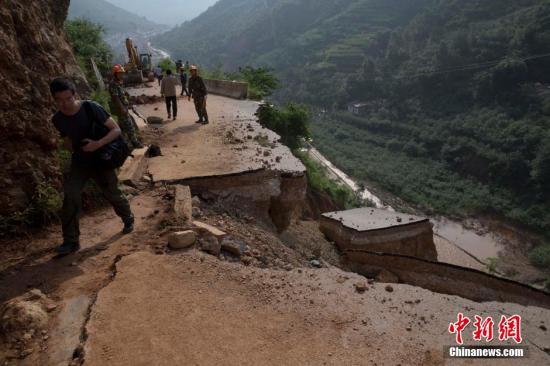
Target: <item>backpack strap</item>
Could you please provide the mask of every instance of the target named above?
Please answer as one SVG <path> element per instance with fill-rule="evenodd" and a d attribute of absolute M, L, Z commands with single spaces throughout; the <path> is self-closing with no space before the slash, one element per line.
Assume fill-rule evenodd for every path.
<path fill-rule="evenodd" d="M 104 136 L 98 137 L 97 132 L 99 125 L 100 127 L 100 123 L 97 119 L 92 109 L 91 102 L 88 100 L 82 102 L 87 118 L 91 123 L 91 137 L 94 139 L 98 138 L 102 138 Z M 104 131 L 107 128 L 102 124 L 101 125 Z"/>

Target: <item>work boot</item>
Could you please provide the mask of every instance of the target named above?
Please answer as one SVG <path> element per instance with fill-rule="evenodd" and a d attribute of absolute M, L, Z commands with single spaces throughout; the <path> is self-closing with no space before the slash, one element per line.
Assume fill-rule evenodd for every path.
<path fill-rule="evenodd" d="M 122 231 L 123 234 L 127 234 L 131 233 L 134 229 L 134 218 L 133 215 L 130 219 L 123 221 L 124 223 L 124 227 Z"/>
<path fill-rule="evenodd" d="M 76 243 L 72 243 L 64 242 L 64 243 L 55 249 L 56 253 L 60 255 L 67 255 L 75 252 L 79 250 L 80 246 L 78 242 Z"/>

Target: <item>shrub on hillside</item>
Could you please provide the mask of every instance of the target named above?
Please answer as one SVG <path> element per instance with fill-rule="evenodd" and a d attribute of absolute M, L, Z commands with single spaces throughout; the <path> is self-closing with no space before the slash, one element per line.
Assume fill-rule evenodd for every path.
<path fill-rule="evenodd" d="M 292 149 L 300 147 L 304 139 L 310 138 L 310 115 L 308 109 L 304 106 L 290 103 L 281 108 L 266 104 L 261 105 L 257 112 L 260 124 L 265 127 L 275 132 L 280 135 L 284 144 Z"/>
<path fill-rule="evenodd" d="M 529 255 L 530 260 L 534 265 L 543 269 L 550 269 L 550 244 L 542 245 L 532 250 Z"/>

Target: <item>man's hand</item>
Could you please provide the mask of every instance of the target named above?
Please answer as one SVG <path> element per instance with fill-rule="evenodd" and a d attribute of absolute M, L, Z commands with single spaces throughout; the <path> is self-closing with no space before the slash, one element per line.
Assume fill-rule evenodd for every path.
<path fill-rule="evenodd" d="M 85 139 L 82 141 L 86 143 L 87 144 L 83 146 L 82 149 L 84 152 L 88 152 L 90 153 L 95 151 L 102 147 L 101 143 L 97 141 L 94 141 L 89 139 Z"/>

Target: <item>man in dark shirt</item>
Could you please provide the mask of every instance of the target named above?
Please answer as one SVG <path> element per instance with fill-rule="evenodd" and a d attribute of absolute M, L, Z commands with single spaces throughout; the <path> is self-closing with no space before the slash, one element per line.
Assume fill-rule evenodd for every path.
<path fill-rule="evenodd" d="M 127 199 L 118 187 L 118 179 L 114 169 L 104 170 L 94 165 L 93 152 L 110 143 L 120 136 L 121 131 L 117 124 L 101 106 L 93 102 L 87 101 L 81 101 L 76 99 L 74 84 L 68 80 L 59 78 L 54 80 L 50 83 L 50 90 L 58 109 L 51 121 L 60 133 L 66 147 L 72 151 L 72 159 L 70 169 L 64 180 L 64 199 L 61 217 L 64 243 L 57 248 L 57 252 L 62 255 L 74 252 L 80 248 L 79 239 L 79 218 L 81 210 L 81 193 L 87 181 L 92 177 L 113 207 L 117 215 L 122 218 L 124 225 L 123 233 L 129 233 L 133 231 L 134 219 Z M 92 140 L 92 123 L 103 123 L 109 131 L 104 137 L 98 140 Z M 90 112 L 87 113 L 84 103 L 88 103 Z"/>
<path fill-rule="evenodd" d="M 189 80 L 189 93 L 188 101 L 193 97 L 195 106 L 199 119 L 195 123 L 209 124 L 208 117 L 206 108 L 207 90 L 205 84 L 203 80 L 198 74 L 198 70 L 197 66 L 193 65 L 191 67 L 191 76 Z"/>

